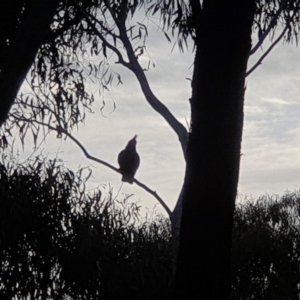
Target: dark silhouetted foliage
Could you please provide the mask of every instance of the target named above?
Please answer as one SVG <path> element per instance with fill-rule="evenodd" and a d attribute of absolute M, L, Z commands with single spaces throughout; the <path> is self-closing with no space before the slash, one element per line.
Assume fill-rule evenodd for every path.
<path fill-rule="evenodd" d="M 0 299 L 11 299 L 16 296 L 21 299 L 171 299 L 172 261 L 172 247 L 169 221 L 159 214 L 147 219 L 141 217 L 137 203 L 131 202 L 128 195 L 121 201 L 114 199 L 111 191 L 104 197 L 98 189 L 92 194 L 86 193 L 85 184 L 90 175 L 81 169 L 76 173 L 66 169 L 56 160 L 46 162 L 38 156 L 34 163 L 21 166 L 6 163 L 0 165 L 0 255 L 1 259 L 0 280 Z M 300 272 L 300 236 L 299 232 L 300 192 L 286 194 L 281 198 L 273 199 L 267 196 L 262 197 L 257 201 L 249 201 L 237 206 L 234 220 L 231 300 L 258 299 L 269 299 L 292 300 L 299 299 Z"/>
<path fill-rule="evenodd" d="M 1 246 L 0 299 L 11 299 L 15 296 L 21 299 L 62 299 L 70 297 L 74 299 L 168 299 L 168 288 L 171 276 L 171 250 L 169 222 L 160 216 L 142 221 L 137 204 L 129 201 L 129 195 L 121 201 L 112 198 L 112 194 L 102 198 L 101 191 L 96 191 L 92 196 L 85 192 L 85 179 L 82 179 L 82 170 L 77 174 L 65 169 L 55 161 L 45 163 L 37 159 L 33 166 L 12 168 L 1 165 L 0 174 L 0 191 L 1 195 L 0 206 L 0 242 Z"/>
<path fill-rule="evenodd" d="M 256 202 L 250 201 L 237 207 L 234 221 L 232 263 L 233 261 L 233 286 L 231 299 L 270 299 L 291 300 L 300 299 L 300 229 L 299 225 L 300 217 L 300 192 L 286 193 L 283 197 L 275 199 L 266 195 L 262 197 Z"/>

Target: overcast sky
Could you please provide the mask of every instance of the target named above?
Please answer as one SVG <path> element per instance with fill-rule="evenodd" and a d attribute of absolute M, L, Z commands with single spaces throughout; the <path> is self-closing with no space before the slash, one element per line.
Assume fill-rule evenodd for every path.
<path fill-rule="evenodd" d="M 246 195 L 256 197 L 265 193 L 282 195 L 287 189 L 291 191 L 300 189 L 300 103 L 299 95 L 300 83 L 300 50 L 294 45 L 279 44 L 258 69 L 247 78 L 247 86 L 245 106 L 245 120 L 243 136 L 240 179 L 238 193 L 241 199 Z M 174 207 L 183 182 L 185 166 L 181 148 L 176 136 L 163 119 L 147 103 L 134 76 L 127 70 L 114 66 L 122 75 L 123 85 L 113 88 L 111 93 L 105 95 L 106 104 L 103 117 L 100 112 L 99 102 L 93 115 L 87 115 L 85 126 L 80 126 L 79 132 L 73 132 L 91 154 L 116 166 L 118 153 L 125 147 L 129 139 L 138 134 L 137 150 L 142 160 L 135 177 L 155 191 L 164 199 L 171 209 Z M 172 44 L 168 44 L 161 34 L 149 32 L 148 51 L 156 67 L 147 72 L 152 90 L 157 96 L 184 125 L 189 119 L 190 113 L 188 100 L 191 94 L 190 83 L 186 78 L 192 78 L 193 53 L 180 54 L 176 47 L 171 54 Z M 116 194 L 121 185 L 120 174 L 86 159 L 80 149 L 70 141 L 57 140 L 54 133 L 52 138 L 48 138 L 42 154 L 53 157 L 55 150 L 59 152 L 67 167 L 76 170 L 78 165 L 92 165 L 94 177 L 90 180 L 91 186 L 102 185 L 107 187 L 111 184 Z M 120 193 L 135 194 L 134 200 L 140 199 L 142 205 L 151 208 L 156 203 L 155 199 L 136 186 L 125 183 Z M 249 60 L 249 68 L 263 52 L 259 49 L 257 55 Z M 22 156 L 26 157 L 31 150 L 29 146 Z M 117 109 L 112 112 L 114 101 Z"/>

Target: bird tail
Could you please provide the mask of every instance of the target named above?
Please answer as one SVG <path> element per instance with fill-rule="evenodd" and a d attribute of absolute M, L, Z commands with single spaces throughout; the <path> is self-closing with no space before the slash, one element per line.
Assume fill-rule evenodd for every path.
<path fill-rule="evenodd" d="M 133 177 L 127 174 L 123 174 L 122 176 L 122 180 L 123 182 L 127 182 L 131 184 L 133 184 Z"/>

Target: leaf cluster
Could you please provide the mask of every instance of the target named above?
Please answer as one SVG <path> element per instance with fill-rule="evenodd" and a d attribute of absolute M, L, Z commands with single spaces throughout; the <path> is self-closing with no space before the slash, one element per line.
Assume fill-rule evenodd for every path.
<path fill-rule="evenodd" d="M 280 29 L 281 30 L 284 30 L 285 26 L 288 29 L 283 39 L 287 42 L 291 42 L 294 40 L 298 43 L 299 28 L 299 24 L 300 10 L 299 11 L 300 4 L 300 0 L 284 0 L 280 1 L 276 0 L 258 0 L 260 1 L 255 1 L 256 5 L 255 19 L 253 29 L 258 35 L 258 39 L 261 39 L 267 33 L 272 41 Z"/>
<path fill-rule="evenodd" d="M 180 51 L 184 52 L 184 49 L 188 49 L 188 39 L 190 38 L 195 41 L 196 34 L 195 29 L 196 27 L 195 20 L 192 14 L 192 10 L 191 1 L 181 0 L 176 1 L 166 0 L 161 0 L 159 1 L 153 1 L 153 2 L 148 9 L 148 14 L 153 16 L 158 14 L 163 26 L 163 28 L 167 30 L 170 29 L 173 36 L 177 36 L 177 40 L 178 46 Z M 170 42 L 170 38 L 166 35 L 167 38 Z M 200 17 L 200 15 L 197 16 Z"/>

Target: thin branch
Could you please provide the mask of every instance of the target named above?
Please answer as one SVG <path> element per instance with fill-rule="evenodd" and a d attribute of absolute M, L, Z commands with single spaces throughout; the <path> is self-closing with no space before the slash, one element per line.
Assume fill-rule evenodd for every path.
<path fill-rule="evenodd" d="M 154 191 L 147 187 L 147 186 L 136 179 L 132 180 L 139 186 L 155 197 L 158 201 L 161 204 L 168 214 L 171 219 L 172 213 L 172 212 L 169 208 L 165 203 L 162 198 L 159 197 L 156 191 Z"/>
<path fill-rule="evenodd" d="M 119 39 L 119 36 L 115 34 L 109 29 L 108 29 L 94 16 L 92 14 L 85 11 L 86 15 L 89 17 L 96 23 L 100 26 L 103 31 L 104 29 L 104 31 L 115 39 Z"/>
<path fill-rule="evenodd" d="M 170 111 L 154 94 L 151 89 L 147 78 L 144 71 L 138 61 L 138 58 L 135 56 L 133 48 L 126 33 L 126 27 L 124 22 L 117 24 L 120 32 L 120 38 L 126 50 L 129 61 L 129 66 L 127 66 L 135 75 L 140 85 L 144 95 L 147 101 L 155 111 L 159 113 L 176 133 L 178 137 L 185 157 L 188 139 L 188 133 L 186 129 L 173 115 Z"/>
<path fill-rule="evenodd" d="M 73 136 L 61 127 L 54 127 L 48 124 L 35 120 L 31 121 L 40 125 L 48 127 L 51 130 L 58 132 L 58 134 L 64 134 L 72 140 L 82 151 L 86 157 L 87 158 L 94 161 L 106 166 L 107 167 L 121 174 L 120 170 L 112 165 L 108 163 L 89 154 L 88 152 L 82 144 Z M 171 218 L 172 212 L 161 197 L 157 194 L 157 192 L 152 190 L 144 184 L 134 178 L 133 181 L 134 182 L 140 187 L 149 193 L 154 197 L 157 199 L 157 200 L 163 207 Z M 21 118 L 10 115 L 12 117 L 21 121 L 30 122 L 25 118 Z"/>
<path fill-rule="evenodd" d="M 256 63 L 250 70 L 246 72 L 246 77 L 252 73 L 262 62 L 264 59 L 271 51 L 274 47 L 283 37 L 287 30 L 288 30 L 289 27 L 288 24 L 280 35 L 271 45 L 268 49 L 260 58 Z"/>
<path fill-rule="evenodd" d="M 289 0 L 284 0 L 281 4 L 278 10 L 270 22 L 269 26 L 268 27 L 263 33 L 260 37 L 258 42 L 257 43 L 251 50 L 249 54 L 250 55 L 254 54 L 257 50 L 263 43 L 265 39 L 268 35 L 272 29 L 275 24 L 277 20 L 277 19 L 285 7 L 288 1 Z"/>

